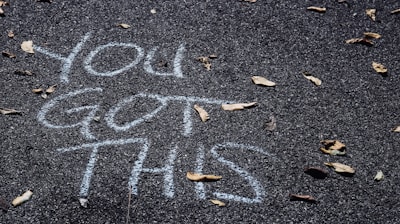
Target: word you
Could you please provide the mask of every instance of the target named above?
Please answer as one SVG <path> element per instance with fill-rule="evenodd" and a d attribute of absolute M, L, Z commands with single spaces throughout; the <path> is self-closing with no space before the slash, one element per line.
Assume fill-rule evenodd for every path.
<path fill-rule="evenodd" d="M 144 173 L 160 174 L 163 175 L 163 195 L 169 198 L 173 198 L 175 193 L 174 188 L 174 165 L 178 149 L 177 145 L 170 150 L 163 167 L 143 167 L 144 162 L 150 149 L 150 144 L 147 138 L 127 138 L 129 139 L 109 140 L 101 141 L 93 143 L 88 143 L 77 146 L 56 149 L 58 152 L 65 153 L 74 151 L 88 149 L 91 151 L 81 184 L 79 197 L 83 198 L 87 198 L 89 193 L 90 184 L 96 164 L 98 153 L 101 148 L 107 146 L 115 146 L 131 144 L 138 145 L 140 151 L 131 171 L 129 179 L 129 187 L 133 195 L 139 195 L 138 185 L 140 180 L 140 176 Z M 265 191 L 261 183 L 247 171 L 238 165 L 220 155 L 218 151 L 222 149 L 229 150 L 238 150 L 240 149 L 269 156 L 272 156 L 262 149 L 257 147 L 229 142 L 220 144 L 214 145 L 210 150 L 211 154 L 215 160 L 226 166 L 245 180 L 252 189 L 255 196 L 251 198 L 223 192 L 212 192 L 212 195 L 220 199 L 229 200 L 247 203 L 258 203 L 262 202 L 265 195 Z M 204 165 L 205 155 L 204 147 L 200 146 L 197 151 L 195 172 L 202 173 Z M 194 182 L 195 186 L 195 192 L 198 199 L 206 199 L 207 192 L 202 182 Z"/>
<path fill-rule="evenodd" d="M 159 47 L 154 47 L 145 55 L 144 49 L 136 44 L 132 43 L 124 43 L 112 42 L 97 47 L 87 55 L 83 62 L 84 67 L 87 72 L 92 75 L 97 76 L 113 77 L 129 70 L 137 66 L 142 59 L 145 58 L 143 67 L 146 72 L 153 75 L 162 76 L 173 76 L 181 79 L 183 76 L 181 63 L 185 49 L 185 44 L 183 43 L 179 45 L 173 60 L 173 72 L 157 72 L 152 66 L 152 62 L 154 61 L 154 57 Z M 97 54 L 104 52 L 113 48 L 126 48 L 134 50 L 136 53 L 136 58 L 131 62 L 121 68 L 110 71 L 102 72 L 97 71 L 93 66 L 92 63 Z M 39 46 L 34 45 L 34 50 L 50 57 L 58 60 L 62 62 L 60 77 L 60 81 L 63 83 L 69 83 L 69 75 L 76 57 L 82 49 L 85 44 L 91 38 L 91 33 L 86 33 L 72 50 L 68 56 L 64 56 L 60 54 L 52 52 Z"/>

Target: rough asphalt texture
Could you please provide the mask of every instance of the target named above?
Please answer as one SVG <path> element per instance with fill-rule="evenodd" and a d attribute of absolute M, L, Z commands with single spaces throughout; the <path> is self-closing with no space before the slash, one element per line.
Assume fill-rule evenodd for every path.
<path fill-rule="evenodd" d="M 9 202 L 30 188 L 34 193 L 31 200 L 20 206 L 0 212 L 0 223 L 126 223 L 127 217 L 130 172 L 138 157 L 140 148 L 130 145 L 102 148 L 99 152 L 88 195 L 89 208 L 81 207 L 78 200 L 81 182 L 91 150 L 60 153 L 56 149 L 109 139 L 147 138 L 151 145 L 143 167 L 163 167 L 171 149 L 175 147 L 177 151 L 173 166 L 174 196 L 164 196 L 163 174 L 144 173 L 140 175 L 139 194 L 131 197 L 129 216 L 132 223 L 398 223 L 400 219 L 400 175 L 399 134 L 389 131 L 400 124 L 400 37 L 400 14 L 389 14 L 400 7 L 399 1 L 321 1 L 282 1 L 262 0 L 252 3 L 236 0 L 105 1 L 55 0 L 51 3 L 9 0 L 9 6 L 2 6 L 6 16 L 1 17 L 1 51 L 15 52 L 16 58 L 0 57 L 1 90 L 0 107 L 22 110 L 22 115 L 1 115 L 0 197 Z M 203 124 L 192 109 L 193 129 L 190 136 L 182 136 L 184 103 L 173 102 L 151 119 L 127 131 L 117 132 L 108 126 L 104 118 L 109 110 L 123 99 L 140 92 L 163 95 L 193 96 L 239 102 L 259 102 L 256 107 L 234 112 L 222 111 L 219 105 L 201 104 L 210 114 L 211 119 Z M 159 46 L 152 67 L 161 71 L 171 71 L 176 50 L 181 43 L 186 44 L 181 65 L 184 78 L 156 76 L 145 71 L 143 59 L 134 68 L 112 77 L 93 76 L 84 68 L 83 61 L 94 48 L 111 42 L 132 43 L 142 47 L 145 55 L 154 47 Z M 53 129 L 38 121 L 37 116 L 45 104 L 56 97 L 82 88 L 103 88 L 102 94 L 81 94 L 52 111 L 48 115 L 54 122 L 74 123 L 86 115 L 82 111 L 68 117 L 64 110 L 87 105 L 100 105 L 96 115 L 101 117 L 99 122 L 91 122 L 90 129 L 99 140 L 88 140 L 80 133 L 79 128 Z M 245 170 L 260 182 L 265 192 L 261 202 L 251 203 L 222 199 L 228 206 L 219 208 L 207 201 L 216 197 L 211 192 L 218 191 L 254 199 L 255 193 L 249 182 L 213 156 L 209 149 L 226 141 L 260 147 L 271 155 L 266 155 L 243 149 L 236 150 L 220 149 L 219 154 Z M 93 33 L 76 57 L 70 71 L 68 84 L 60 81 L 61 62 L 42 53 L 28 54 L 19 49 L 22 41 L 32 40 L 35 45 L 66 57 L 87 32 Z M 96 55 L 91 65 L 100 71 L 111 71 L 125 66 L 137 57 L 135 51 L 115 47 Z M 186 172 L 196 169 L 197 150 L 200 146 L 205 148 L 204 172 L 222 175 L 222 181 L 205 183 L 206 191 L 205 200 L 197 196 L 194 183 L 185 179 Z M 121 110 L 116 118 L 119 124 L 131 121 L 157 108 L 158 101 L 141 99 Z M 338 139 L 346 144 L 348 153 L 343 157 L 321 154 L 319 141 L 325 139 Z M 383 37 L 372 46 L 344 44 L 347 39 L 360 37 L 367 31 L 380 33 Z M 341 176 L 322 164 L 327 161 L 344 163 L 357 169 L 353 177 Z M 329 170 L 328 179 L 318 180 L 304 173 L 303 168 L 312 165 Z M 57 90 L 46 99 L 31 92 L 32 88 L 45 87 L 58 83 Z M 264 76 L 278 84 L 272 88 L 257 86 L 250 81 L 253 75 Z M 318 204 L 289 200 L 289 193 L 309 194 L 317 198 Z M 209 72 L 195 58 L 217 53 L 218 58 L 211 61 L 213 68 Z M 390 70 L 385 78 L 371 68 L 372 60 L 383 64 Z M 317 87 L 301 75 L 305 70 L 322 80 L 322 85 Z M 264 124 L 272 115 L 277 119 L 277 129 L 271 132 L 264 129 Z M 373 21 L 364 14 L 367 8 L 377 8 L 377 21 Z M 312 5 L 327 7 L 326 14 L 305 10 Z M 34 76 L 25 76 L 14 74 L 14 70 L 32 70 Z M 378 170 L 384 171 L 385 179 L 377 183 L 373 178 Z M 16 35 L 13 39 L 7 37 L 7 30 L 13 30 Z M 132 25 L 128 30 L 117 27 L 121 23 Z M 167 62 L 159 67 L 159 61 Z"/>

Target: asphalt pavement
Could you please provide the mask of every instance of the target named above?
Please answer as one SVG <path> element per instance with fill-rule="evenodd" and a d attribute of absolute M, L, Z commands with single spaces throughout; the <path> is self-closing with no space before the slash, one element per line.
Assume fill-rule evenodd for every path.
<path fill-rule="evenodd" d="M 10 1 L 2 7 L 0 72 L 1 76 L 0 107 L 18 110 L 13 114 L 0 114 L 0 223 L 346 223 L 400 223 L 400 204 L 398 197 L 400 190 L 400 133 L 392 131 L 400 124 L 400 37 L 400 13 L 392 12 L 400 7 L 400 2 L 395 0 L 381 1 L 287 1 L 258 0 L 254 2 L 237 0 L 102 1 L 88 0 Z M 320 150 L 322 140 L 338 140 L 345 145 L 346 155 L 328 155 Z M 188 172 L 223 176 L 218 180 L 192 182 L 186 176 Z M 353 167 L 356 173 L 344 175 L 325 165 L 329 161 Z M 255 106 L 233 111 L 223 110 L 221 105 L 257 102 Z M 303 172 L 308 167 L 316 167 L 327 173 L 327 177 L 320 179 Z M 253 83 L 252 76 L 262 76 L 273 82 L 276 86 L 261 86 Z M 10 203 L 29 189 L 33 195 L 24 203 L 14 206 Z M 195 109 L 196 104 L 208 112 L 209 120 L 203 122 Z M 381 74 L 373 69 L 373 61 L 384 65 L 388 72 Z M 22 43 L 29 45 L 31 40 L 33 54 L 21 48 Z M 293 193 L 307 196 L 302 200 L 290 200 Z M 374 20 L 365 13 L 367 9 L 376 9 Z M 365 37 L 365 32 L 381 34 L 381 38 Z M 304 76 L 318 78 L 322 83 L 318 86 Z M 307 10 L 311 6 L 326 8 L 325 12 Z M 378 171 L 383 171 L 384 179 L 373 180 Z M 224 202 L 225 206 L 214 205 L 211 198 Z M 355 43 L 345 43 L 351 38 L 361 38 Z"/>

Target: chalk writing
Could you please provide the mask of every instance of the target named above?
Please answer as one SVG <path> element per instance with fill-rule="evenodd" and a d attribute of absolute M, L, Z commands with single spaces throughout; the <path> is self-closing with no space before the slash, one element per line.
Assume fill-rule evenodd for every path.
<path fill-rule="evenodd" d="M 85 70 L 91 75 L 109 77 L 115 76 L 134 68 L 143 59 L 145 52 L 143 48 L 133 43 L 124 43 L 113 42 L 99 46 L 89 53 L 83 62 Z M 113 71 L 99 72 L 93 68 L 92 63 L 96 55 L 103 51 L 106 51 L 111 48 L 118 48 L 116 47 L 131 48 L 137 52 L 135 60 L 121 68 L 117 69 Z M 69 83 L 69 75 L 76 57 L 82 49 L 84 45 L 91 37 L 91 33 L 86 33 L 72 50 L 68 57 L 63 56 L 60 54 L 52 52 L 39 46 L 34 45 L 34 50 L 50 57 L 61 61 L 62 63 L 60 78 L 60 83 Z M 146 56 L 143 66 L 144 69 L 147 73 L 158 76 L 173 76 L 179 78 L 183 78 L 184 76 L 182 70 L 182 62 L 185 50 L 185 44 L 181 42 L 176 52 L 173 62 L 173 68 L 172 72 L 156 72 L 152 66 L 155 54 L 159 47 L 153 47 Z"/>

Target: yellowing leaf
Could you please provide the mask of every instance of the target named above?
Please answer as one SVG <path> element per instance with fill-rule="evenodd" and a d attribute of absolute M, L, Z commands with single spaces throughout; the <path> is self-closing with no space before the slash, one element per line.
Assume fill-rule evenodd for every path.
<path fill-rule="evenodd" d="M 353 39 L 349 39 L 345 41 L 345 42 L 349 44 L 353 44 L 356 43 L 365 45 L 369 46 L 373 46 L 374 43 L 372 41 L 365 38 L 351 38 Z"/>
<path fill-rule="evenodd" d="M 342 173 L 354 174 L 355 172 L 355 170 L 351 167 L 350 166 L 339 163 L 335 163 L 325 162 L 327 163 L 323 163 L 327 166 L 333 167 L 335 170 L 335 172 Z"/>
<path fill-rule="evenodd" d="M 27 191 L 23 194 L 22 195 L 17 197 L 12 201 L 12 205 L 15 207 L 22 204 L 23 203 L 29 200 L 31 197 L 33 193 L 33 192 L 29 190 Z"/>
<path fill-rule="evenodd" d="M 266 78 L 259 76 L 252 76 L 252 80 L 254 83 L 254 84 L 258 85 L 262 85 L 271 87 L 276 85 L 276 83 L 268 80 Z"/>
<path fill-rule="evenodd" d="M 48 94 L 50 94 L 54 92 L 57 86 L 58 85 L 54 85 L 50 86 L 49 88 L 47 88 L 45 92 Z"/>
<path fill-rule="evenodd" d="M 191 172 L 187 172 L 186 176 L 187 178 L 188 179 L 194 181 L 212 181 L 219 180 L 223 177 L 222 176 L 212 175 L 207 175 Z"/>
<path fill-rule="evenodd" d="M 372 66 L 377 73 L 383 74 L 387 73 L 387 68 L 383 65 L 379 63 L 375 62 L 372 62 Z"/>
<path fill-rule="evenodd" d="M 321 143 L 325 146 L 319 149 L 321 150 L 321 151 L 328 154 L 333 155 L 344 155 L 346 154 L 345 149 L 345 145 L 339 141 L 337 140 L 322 140 Z"/>
<path fill-rule="evenodd" d="M 371 18 L 371 20 L 375 21 L 376 19 L 376 9 L 366 9 L 366 11 L 365 11 L 367 15 Z"/>
<path fill-rule="evenodd" d="M 307 79 L 314 83 L 315 85 L 320 86 L 322 83 L 323 82 L 319 79 L 315 77 L 310 75 L 311 74 L 305 73 L 303 73 L 303 76 Z"/>
<path fill-rule="evenodd" d="M 209 115 L 208 114 L 203 108 L 196 104 L 195 103 L 194 108 L 199 114 L 202 121 L 205 122 L 209 119 Z"/>
<path fill-rule="evenodd" d="M 303 201 L 312 202 L 316 202 L 316 199 L 310 195 L 293 194 L 292 194 L 289 195 L 291 201 Z"/>
<path fill-rule="evenodd" d="M 224 104 L 222 105 L 222 109 L 228 111 L 241 110 L 245 108 L 251 107 L 257 104 L 257 102 L 253 102 L 249 103 L 245 103 L 231 104 Z"/>
<path fill-rule="evenodd" d="M 117 26 L 120 26 L 122 28 L 127 29 L 131 27 L 130 25 L 123 23 L 122 23 Z"/>
<path fill-rule="evenodd" d="M 23 41 L 21 45 L 21 49 L 26 52 L 28 53 L 32 53 L 32 54 L 34 53 L 33 46 L 33 41 L 29 40 L 31 41 Z"/>
<path fill-rule="evenodd" d="M 377 33 L 369 32 L 364 32 L 364 36 L 368 38 L 372 38 L 377 39 L 381 38 L 381 35 Z"/>
<path fill-rule="evenodd" d="M 400 9 L 396 9 L 396 10 L 391 11 L 391 15 L 392 14 L 400 13 Z"/>
<path fill-rule="evenodd" d="M 22 111 L 18 111 L 14 109 L 2 108 L 0 108 L 0 113 L 4 115 L 13 114 L 20 114 L 21 112 Z"/>
<path fill-rule="evenodd" d="M 384 177 L 384 176 L 383 172 L 379 170 L 378 172 L 377 170 L 377 173 L 374 178 L 374 180 L 379 181 L 383 179 Z"/>
<path fill-rule="evenodd" d="M 400 132 L 400 126 L 398 126 L 393 129 L 391 130 L 394 132 Z"/>
<path fill-rule="evenodd" d="M 226 204 L 223 202 L 219 200 L 213 199 L 211 199 L 210 202 L 212 202 L 212 203 L 221 207 L 224 207 Z"/>
<path fill-rule="evenodd" d="M 322 13 L 326 12 L 326 8 L 325 7 L 321 7 L 311 6 L 306 8 L 308 9 L 307 10 L 315 11 L 318 12 Z"/>

